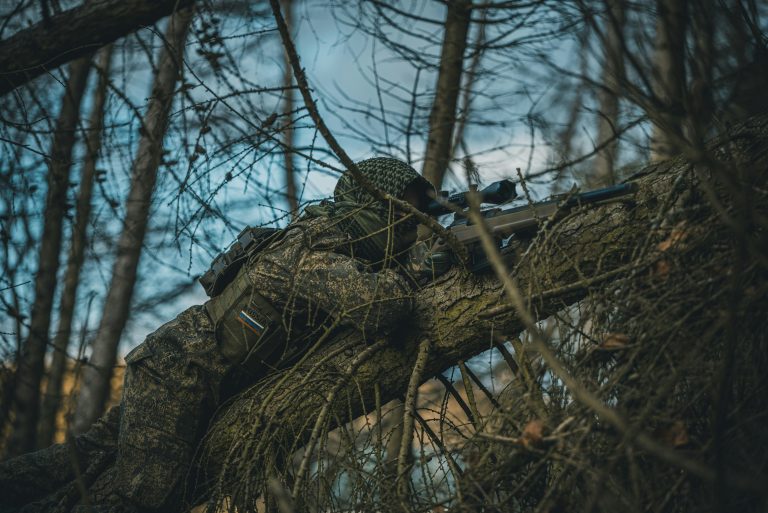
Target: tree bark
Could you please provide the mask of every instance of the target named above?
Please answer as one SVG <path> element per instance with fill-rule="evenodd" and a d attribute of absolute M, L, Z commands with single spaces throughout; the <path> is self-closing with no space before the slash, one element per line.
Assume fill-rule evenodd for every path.
<path fill-rule="evenodd" d="M 107 95 L 108 79 L 112 50 L 112 46 L 108 45 L 100 51 L 98 64 L 100 71 L 100 77 L 95 91 L 86 141 L 86 155 L 80 179 L 80 189 L 77 201 L 75 222 L 72 231 L 72 235 L 59 312 L 58 328 L 54 336 L 52 360 L 42 404 L 38 435 L 38 448 L 45 448 L 53 442 L 56 429 L 56 418 L 61 402 L 61 389 L 68 358 L 67 353 L 75 311 L 80 274 L 84 259 L 88 226 L 92 204 L 92 193 L 97 161 L 101 146 L 104 109 Z"/>
<path fill-rule="evenodd" d="M 614 171 L 618 147 L 618 142 L 619 102 L 620 94 L 619 85 L 623 76 L 623 31 L 625 18 L 623 0 L 606 0 L 607 14 L 605 25 L 604 37 L 602 41 L 604 49 L 603 74 L 602 86 L 598 92 L 599 107 L 598 114 L 598 132 L 597 141 L 598 145 L 606 144 L 596 155 L 593 181 L 592 186 L 601 187 L 613 184 L 616 179 Z"/>
<path fill-rule="evenodd" d="M 691 81 L 688 111 L 689 135 L 695 145 L 706 138 L 711 126 L 713 113 L 713 77 L 715 56 L 714 51 L 715 29 L 715 18 L 716 8 L 713 0 L 701 0 L 691 14 L 693 46 L 693 61 L 691 65 Z"/>
<path fill-rule="evenodd" d="M 170 18 L 165 36 L 166 44 L 162 49 L 152 91 L 152 95 L 143 122 L 143 131 L 133 166 L 130 190 L 126 202 L 126 210 L 123 230 L 120 236 L 110 285 L 89 363 L 83 373 L 83 381 L 71 430 L 76 434 L 84 432 L 103 413 L 110 390 L 110 381 L 116 360 L 119 341 L 128 318 L 145 234 L 149 220 L 151 201 L 161 157 L 164 137 L 175 88 L 180 73 L 186 36 L 192 17 L 191 7 L 177 12 Z"/>
<path fill-rule="evenodd" d="M 20 31 L 0 43 L 0 95 L 5 94 L 35 78 L 73 59 L 93 53 L 99 48 L 139 29 L 152 24 L 174 11 L 190 4 L 193 0 L 93 0 L 80 6 L 50 17 L 47 22 L 43 21 L 33 26 Z"/>
<path fill-rule="evenodd" d="M 459 99 L 459 109 L 458 124 L 456 127 L 452 145 L 450 149 L 450 160 L 455 160 L 458 148 L 461 147 L 465 154 L 469 153 L 468 151 L 466 137 L 466 127 L 472 105 L 472 94 L 483 53 L 481 50 L 485 43 L 486 37 L 486 24 L 488 13 L 488 9 L 481 9 L 480 15 L 479 24 L 473 45 L 475 51 L 464 75 L 464 86 Z M 441 182 L 432 184 L 438 189 L 442 187 L 442 179 Z"/>
<path fill-rule="evenodd" d="M 429 120 L 429 132 L 422 175 L 437 187 L 441 184 L 451 157 L 451 146 L 456 118 L 456 109 L 461 83 L 464 53 L 467 45 L 467 37 L 471 19 L 471 0 L 452 0 L 447 3 L 447 15 L 435 96 Z"/>
<path fill-rule="evenodd" d="M 66 208 L 72 153 L 75 141 L 81 100 L 86 86 L 90 65 L 90 57 L 85 57 L 76 61 L 70 66 L 69 75 L 53 139 L 48 169 L 46 202 L 44 214 L 37 273 L 35 277 L 35 298 L 31 311 L 29 333 L 19 356 L 15 382 L 14 402 L 15 416 L 12 435 L 7 449 L 8 455 L 20 454 L 35 449 L 40 396 L 40 385 L 44 370 L 44 359 L 48 344 L 49 331 L 61 248 L 62 224 Z"/>
<path fill-rule="evenodd" d="M 652 76 L 655 101 L 652 108 L 648 113 L 653 123 L 653 129 L 651 137 L 651 161 L 664 160 L 675 156 L 680 152 L 684 134 L 685 110 L 684 103 L 686 87 L 685 50 L 687 0 L 657 0 L 657 29 L 655 39 L 655 50 Z"/>
<path fill-rule="evenodd" d="M 512 338 L 525 328 L 523 322 L 504 300 L 501 282 L 493 275 L 474 275 L 456 268 L 416 294 L 416 308 L 409 324 L 401 327 L 384 346 L 367 359 L 356 361 L 371 347 L 350 331 L 321 352 L 327 357 L 334 352 L 338 355 L 318 365 L 317 359 L 291 371 L 280 381 L 281 375 L 247 391 L 233 401 L 213 424 L 204 445 L 203 458 L 208 472 L 220 479 L 217 494 L 236 496 L 257 480 L 260 472 L 290 455 L 292 448 L 300 447 L 309 438 L 317 413 L 330 404 L 328 418 L 343 421 L 372 410 L 375 385 L 380 386 L 382 403 L 404 395 L 421 340 L 427 337 L 432 339 L 432 348 L 422 375 L 426 380 L 456 363 L 492 348 L 496 337 Z M 634 181 L 639 189 L 631 203 L 617 203 L 580 210 L 553 226 L 518 262 L 513 274 L 535 319 L 544 319 L 579 300 L 606 281 L 635 272 L 647 272 L 657 255 L 637 250 L 648 246 L 649 227 L 656 226 L 660 203 L 673 192 L 691 188 L 696 174 L 690 172 L 691 163 L 680 157 L 648 168 Z M 710 147 L 710 154 L 735 159 L 747 169 L 763 170 L 768 163 L 768 116 L 734 130 Z M 334 395 L 329 392 L 346 379 L 346 386 Z M 708 173 L 701 172 L 695 179 L 704 180 Z M 768 208 L 768 204 L 754 204 L 755 209 Z M 660 241 L 667 236 L 659 230 Z M 346 344 L 355 344 L 351 351 Z"/>

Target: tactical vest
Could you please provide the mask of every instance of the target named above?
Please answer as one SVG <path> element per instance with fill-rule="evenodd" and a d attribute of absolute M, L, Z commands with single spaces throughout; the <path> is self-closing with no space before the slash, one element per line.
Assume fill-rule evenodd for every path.
<path fill-rule="evenodd" d="M 269 301 L 256 291 L 250 281 L 245 263 L 254 257 L 269 244 L 282 238 L 283 231 L 271 228 L 248 228 L 243 229 L 230 249 L 214 258 L 210 268 L 199 280 L 210 299 L 203 305 L 215 326 L 215 335 L 221 352 L 227 359 L 253 373 L 262 374 L 266 371 L 294 358 L 299 349 L 289 347 L 282 316 Z"/>

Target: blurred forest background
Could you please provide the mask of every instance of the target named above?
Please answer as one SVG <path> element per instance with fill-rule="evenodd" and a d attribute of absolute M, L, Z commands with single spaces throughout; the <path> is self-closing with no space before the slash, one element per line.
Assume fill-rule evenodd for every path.
<path fill-rule="evenodd" d="M 585 294 L 518 333 L 497 334 L 485 348 L 444 363 L 436 377 L 418 375 L 408 393 L 376 391 L 376 410 L 328 421 L 320 442 L 313 438 L 307 457 L 297 445 L 277 477 L 258 477 L 252 504 L 315 511 L 384 511 L 385 505 L 417 511 L 706 511 L 760 510 L 766 506 L 766 462 L 765 225 L 765 136 L 755 158 L 724 167 L 725 153 L 710 152 L 705 142 L 768 110 L 768 4 L 755 0 L 389 0 L 281 0 L 281 9 L 321 116 L 352 160 L 384 155 L 405 159 L 440 189 L 456 190 L 506 177 L 526 183 L 527 201 L 573 189 L 588 190 L 618 183 L 666 163 L 685 169 L 705 165 L 726 176 L 726 195 L 660 198 L 647 224 L 625 228 L 649 235 L 632 249 L 633 258 L 654 258 L 650 273 L 630 272 L 594 281 Z M 343 166 L 307 111 L 268 2 L 239 0 L 164 1 L 118 0 L 5 0 L 0 6 L 0 450 L 5 458 L 38 449 L 83 432 L 119 398 L 123 355 L 184 308 L 207 299 L 196 279 L 245 226 L 286 226 L 310 202 L 329 197 Z M 547 266 L 548 240 L 540 240 L 526 256 L 533 265 Z M 670 248 L 680 249 L 667 261 L 657 256 Z M 556 290 L 549 283 L 525 294 Z M 234 493 L 219 488 L 220 504 Z"/>

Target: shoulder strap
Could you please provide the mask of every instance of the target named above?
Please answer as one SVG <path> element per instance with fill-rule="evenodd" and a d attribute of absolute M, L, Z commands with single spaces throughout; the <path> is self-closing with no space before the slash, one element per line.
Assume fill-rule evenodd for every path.
<path fill-rule="evenodd" d="M 283 229 L 258 227 L 259 228 L 245 227 L 240 233 L 229 249 L 217 256 L 212 262 L 210 268 L 198 279 L 209 297 L 214 297 L 221 293 L 224 289 L 235 277 L 247 259 L 256 254 L 271 243 L 281 238 L 284 233 Z"/>

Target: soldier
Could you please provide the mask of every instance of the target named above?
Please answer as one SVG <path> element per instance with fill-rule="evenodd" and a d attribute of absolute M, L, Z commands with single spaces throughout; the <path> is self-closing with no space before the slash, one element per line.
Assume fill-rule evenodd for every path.
<path fill-rule="evenodd" d="M 307 207 L 303 216 L 246 256 L 245 263 L 233 279 L 205 305 L 191 307 L 147 337 L 145 341 L 126 356 L 126 372 L 117 439 L 117 458 L 113 468 L 112 497 L 94 497 L 98 505 L 85 507 L 89 511 L 174 511 L 183 503 L 183 485 L 195 451 L 217 406 L 226 398 L 276 368 L 289 366 L 331 325 L 354 326 L 366 336 L 386 334 L 411 312 L 413 284 L 402 270 L 409 248 L 415 241 L 418 221 L 387 202 L 380 202 L 354 182 L 348 171 L 339 179 L 334 192 L 334 200 Z M 359 170 L 380 189 L 423 210 L 429 200 L 432 185 L 405 163 L 393 158 L 374 158 L 358 163 Z M 86 438 L 89 447 L 103 447 Z"/>

